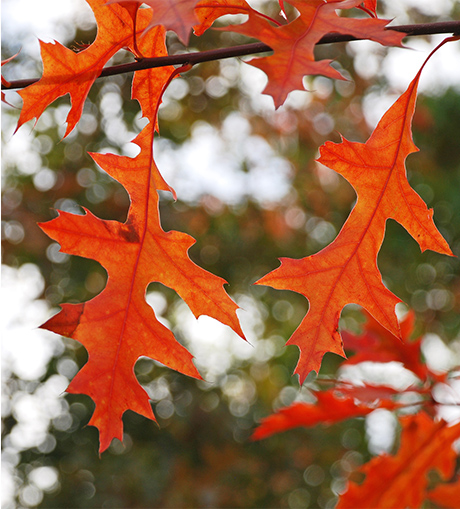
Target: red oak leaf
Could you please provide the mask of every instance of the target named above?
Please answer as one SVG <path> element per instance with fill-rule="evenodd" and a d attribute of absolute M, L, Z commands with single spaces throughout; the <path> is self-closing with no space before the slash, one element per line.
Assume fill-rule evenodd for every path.
<path fill-rule="evenodd" d="M 195 316 L 209 315 L 230 326 L 235 332 L 244 338 L 235 313 L 237 306 L 222 289 L 226 281 L 200 268 L 191 261 L 187 253 L 194 241 L 189 235 L 174 231 L 165 232 L 160 226 L 157 190 L 171 190 L 161 176 L 153 160 L 153 139 L 158 108 L 164 88 L 178 72 L 172 68 L 161 68 L 136 72 L 133 85 L 133 97 L 138 100 L 149 123 L 134 140 L 141 150 L 138 156 L 133 158 L 107 154 L 92 154 L 93 159 L 110 175 L 122 184 L 130 195 L 131 203 L 126 222 L 101 220 L 85 209 L 85 216 L 60 212 L 57 218 L 40 226 L 48 235 L 59 243 L 64 252 L 96 260 L 108 271 L 107 286 L 98 296 L 83 304 L 64 304 L 60 313 L 49 320 L 43 327 L 81 342 L 88 351 L 88 362 L 71 382 L 67 392 L 88 394 L 97 406 L 89 423 L 100 430 L 100 452 L 105 451 L 113 438 L 122 439 L 122 414 L 129 409 L 154 420 L 148 395 L 135 379 L 134 365 L 140 356 L 147 356 L 189 376 L 200 377 L 192 361 L 192 356 L 156 318 L 152 309 L 145 300 L 146 288 L 150 282 L 157 281 L 175 290 L 190 307 Z M 165 54 L 164 28 L 159 27 L 149 32 L 141 41 L 141 51 L 145 54 Z"/>
<path fill-rule="evenodd" d="M 93 11 L 98 27 L 98 31 L 95 41 L 90 45 L 81 51 L 75 52 L 63 46 L 57 42 L 53 44 L 40 41 L 41 53 L 44 68 L 42 78 L 36 83 L 31 85 L 19 92 L 23 100 L 23 105 L 18 123 L 17 129 L 26 122 L 34 118 L 38 119 L 47 106 L 63 95 L 70 94 L 72 106 L 67 117 L 67 127 L 64 137 L 71 132 L 80 118 L 85 100 L 91 87 L 106 63 L 116 52 L 125 47 L 133 48 L 133 26 L 132 19 L 128 11 L 119 5 L 106 5 L 104 0 L 86 0 Z M 143 11 L 139 25 L 141 32 L 146 27 L 147 13 Z"/>
<path fill-rule="evenodd" d="M 146 286 L 155 280 L 174 289 L 187 303 L 195 315 L 207 314 L 229 325 L 243 337 L 235 313 L 237 306 L 222 289 L 225 281 L 196 266 L 186 254 L 195 241 L 187 235 L 179 232 L 164 232 L 159 225 L 156 170 L 148 160 L 149 151 L 142 143 L 142 133 L 135 141 L 143 149 L 138 157 L 133 159 L 111 155 L 93 154 L 94 159 L 113 177 L 123 184 L 130 193 L 132 203 L 127 221 L 123 224 L 113 221 L 100 220 L 88 211 L 83 216 L 60 212 L 59 217 L 41 226 L 48 235 L 60 243 L 64 252 L 98 260 L 108 273 L 108 284 L 102 293 L 90 301 L 82 304 L 64 304 L 60 313 L 48 321 L 43 327 L 81 342 L 89 352 L 88 362 L 69 385 L 68 392 L 88 394 L 96 403 L 96 409 L 90 423 L 100 429 L 101 451 L 106 449 L 114 437 L 122 438 L 122 415 L 128 408 L 153 419 L 148 396 L 135 379 L 133 367 L 139 357 L 145 355 L 189 376 L 200 377 L 191 361 L 192 357 L 174 338 L 171 332 L 159 323 L 145 299 Z"/>
<path fill-rule="evenodd" d="M 257 283 L 280 289 L 293 290 L 305 296 L 309 300 L 310 310 L 288 342 L 300 347 L 300 357 L 295 372 L 299 374 L 301 383 L 311 370 L 319 371 L 323 355 L 329 351 L 345 357 L 338 327 L 340 312 L 347 303 L 356 303 L 367 309 L 375 319 L 393 334 L 400 338 L 399 324 L 394 309 L 400 300 L 384 286 L 377 264 L 377 256 L 384 237 L 386 220 L 391 218 L 399 222 L 418 242 L 422 251 L 428 249 L 449 255 L 453 255 L 447 243 L 436 228 L 432 219 L 433 210 L 428 210 L 424 202 L 408 183 L 405 168 L 405 157 L 417 150 L 411 135 L 411 124 L 422 66 L 407 90 L 385 114 L 365 144 L 352 142 L 344 139 L 338 144 L 328 142 L 320 148 L 320 162 L 336 171 L 346 178 L 354 188 L 358 196 L 356 204 L 339 234 L 333 242 L 317 254 L 298 260 L 281 258 L 281 266 L 262 278 Z M 439 47 L 453 38 L 448 38 Z"/>
<path fill-rule="evenodd" d="M 449 427 L 445 421 L 434 422 L 425 412 L 401 418 L 402 432 L 398 454 L 391 456 L 386 454 L 376 457 L 358 470 L 367 475 L 363 483 L 359 485 L 353 482 L 349 484 L 348 491 L 339 498 L 338 509 L 381 508 L 420 508 L 427 495 L 428 473 L 435 468 L 445 480 L 453 476 L 457 455 L 452 446 L 453 442 L 460 437 L 460 423 Z"/>
<path fill-rule="evenodd" d="M 428 377 L 428 367 L 422 362 L 421 355 L 421 347 L 422 337 L 415 340 L 410 340 L 413 330 L 415 319 L 415 315 L 411 310 L 400 323 L 401 339 L 397 338 L 378 322 L 368 313 L 364 311 L 367 320 L 363 334 L 357 336 L 347 331 L 342 331 L 342 337 L 345 350 L 353 350 L 354 352 L 344 364 L 355 364 L 366 361 L 383 362 L 389 362 L 394 361 L 401 362 L 404 366 L 415 374 L 423 381 Z"/>
<path fill-rule="evenodd" d="M 357 403 L 350 398 L 345 398 L 338 396 L 335 390 L 333 389 L 327 391 L 315 392 L 314 395 L 317 399 L 317 403 L 308 403 L 298 402 L 279 410 L 275 413 L 263 419 L 251 437 L 254 441 L 266 438 L 274 434 L 298 427 L 310 427 L 319 424 L 332 424 L 349 418 L 367 415 L 377 408 Z"/>
<path fill-rule="evenodd" d="M 315 61 L 314 52 L 315 44 L 326 34 L 332 32 L 351 35 L 357 38 L 369 39 L 385 45 L 400 46 L 404 34 L 384 29 L 389 21 L 372 18 L 340 18 L 335 10 L 357 8 L 363 0 L 313 0 L 306 2 L 299 0 L 291 0 L 290 2 L 301 14 L 293 21 L 283 26 L 274 26 L 267 20 L 249 11 L 249 21 L 241 25 L 228 27 L 224 29 L 236 32 L 258 39 L 271 47 L 275 53 L 271 56 L 253 59 L 250 64 L 264 71 L 268 77 L 268 84 L 263 92 L 272 96 L 277 107 L 283 104 L 289 92 L 299 89 L 304 90 L 302 80 L 305 75 L 322 75 L 338 79 L 344 79 L 340 73 L 330 66 L 331 60 Z"/>

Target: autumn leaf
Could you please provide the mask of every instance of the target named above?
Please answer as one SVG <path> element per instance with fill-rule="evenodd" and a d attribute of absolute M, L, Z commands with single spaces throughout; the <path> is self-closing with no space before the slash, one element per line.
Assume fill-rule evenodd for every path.
<path fill-rule="evenodd" d="M 288 2 L 298 10 L 299 16 L 293 21 L 283 26 L 274 26 L 267 20 L 250 11 L 248 21 L 241 25 L 232 25 L 224 29 L 259 39 L 273 49 L 274 55 L 251 60 L 250 64 L 264 71 L 268 77 L 268 84 L 263 92 L 272 96 L 276 107 L 283 104 L 289 92 L 304 89 L 302 80 L 305 75 L 322 75 L 337 79 L 344 79 L 341 74 L 330 65 L 331 60 L 315 61 L 314 52 L 315 44 L 326 34 L 332 32 L 351 35 L 357 38 L 367 39 L 391 46 L 400 46 L 404 35 L 384 28 L 390 21 L 373 18 L 342 18 L 337 15 L 336 10 L 358 7 L 363 0 L 313 0 L 309 2 L 298 0 Z"/>
<path fill-rule="evenodd" d="M 317 399 L 317 403 L 310 403 L 296 402 L 287 407 L 282 408 L 275 413 L 267 417 L 262 419 L 260 424 L 252 435 L 252 440 L 258 440 L 266 438 L 274 434 L 282 432 L 298 427 L 309 427 L 321 424 L 332 424 L 350 418 L 367 415 L 373 411 L 377 407 L 354 402 L 353 398 L 340 396 L 334 388 L 328 391 L 314 392 L 313 394 Z"/>
<path fill-rule="evenodd" d="M 452 445 L 460 436 L 460 423 L 450 426 L 444 421 L 435 422 L 425 413 L 421 412 L 415 415 L 406 416 L 401 418 L 402 432 L 399 449 L 396 455 L 392 456 L 386 454 L 376 457 L 358 470 L 367 476 L 361 485 L 351 482 L 347 491 L 339 499 L 337 509 L 382 508 L 420 508 L 427 495 L 428 480 L 427 476 L 430 471 L 436 469 L 443 479 L 448 479 L 453 475 L 457 457 Z"/>
<path fill-rule="evenodd" d="M 358 336 L 346 331 L 342 331 L 342 337 L 345 350 L 353 350 L 354 352 L 344 364 L 355 364 L 367 361 L 382 362 L 389 362 L 393 361 L 400 362 L 415 374 L 423 381 L 428 377 L 428 368 L 421 358 L 422 354 L 421 347 L 422 338 L 410 340 L 414 328 L 415 316 L 414 311 L 410 311 L 400 323 L 401 338 L 397 337 L 385 328 L 368 313 L 364 311 L 367 320 L 362 334 Z"/>
<path fill-rule="evenodd" d="M 96 19 L 98 30 L 95 41 L 83 50 L 75 52 L 58 43 L 46 43 L 40 40 L 41 55 L 44 67 L 42 77 L 38 82 L 27 87 L 19 92 L 23 100 L 23 105 L 16 130 L 25 123 L 34 118 L 38 119 L 46 108 L 58 98 L 66 94 L 70 95 L 72 105 L 67 117 L 67 126 L 64 138 L 71 132 L 81 117 L 83 106 L 90 89 L 96 79 L 109 59 L 122 48 L 127 47 L 134 51 L 133 30 L 133 22 L 129 11 L 119 5 L 106 5 L 104 0 L 86 0 L 93 12 Z M 148 13 L 143 10 L 138 14 L 139 34 L 143 31 L 147 23 Z"/>
<path fill-rule="evenodd" d="M 327 425 L 347 419 L 366 415 L 378 408 L 393 410 L 400 406 L 392 398 L 401 392 L 391 386 L 364 384 L 358 386 L 341 381 L 332 389 L 324 391 L 312 391 L 313 396 L 317 399 L 317 403 L 310 403 L 296 402 L 287 407 L 282 408 L 273 414 L 262 419 L 260 424 L 252 436 L 253 440 L 264 439 L 274 434 L 298 427 L 311 427 L 322 423 Z"/>
<path fill-rule="evenodd" d="M 384 286 L 377 264 L 377 256 L 383 241 L 386 221 L 391 218 L 399 222 L 419 244 L 422 251 L 429 249 L 447 255 L 452 255 L 450 248 L 435 226 L 432 218 L 434 210 L 428 210 L 422 199 L 410 186 L 407 180 L 405 165 L 406 157 L 417 150 L 411 135 L 411 126 L 420 74 L 428 58 L 406 91 L 385 114 L 366 143 L 351 142 L 345 139 L 339 144 L 328 142 L 320 148 L 319 162 L 336 171 L 348 180 L 357 193 L 357 201 L 341 231 L 333 242 L 317 254 L 298 260 L 281 258 L 281 266 L 255 283 L 298 292 L 309 300 L 310 306 L 306 316 L 287 343 L 300 347 L 300 357 L 295 372 L 299 374 L 301 383 L 312 369 L 318 373 L 324 353 L 332 352 L 345 357 L 338 327 L 340 313 L 346 304 L 353 303 L 361 305 L 383 326 L 397 337 L 401 337 L 399 325 L 394 309 L 400 300 Z"/>
<path fill-rule="evenodd" d="M 169 67 L 136 72 L 133 84 L 132 96 L 140 102 L 144 116 L 150 121 L 133 142 L 140 148 L 140 153 L 133 158 L 108 154 L 91 154 L 93 158 L 106 172 L 123 185 L 130 195 L 131 203 L 126 222 L 101 220 L 86 209 L 83 216 L 59 211 L 59 216 L 51 221 L 40 225 L 44 232 L 59 243 L 63 252 L 97 260 L 108 272 L 107 284 L 103 292 L 90 301 L 80 304 L 63 304 L 61 312 L 41 326 L 59 334 L 70 337 L 82 343 L 88 351 L 89 360 L 68 386 L 67 392 L 88 394 L 97 406 L 89 423 L 100 430 L 100 452 L 105 451 L 113 438 L 122 439 L 122 414 L 129 409 L 151 419 L 155 419 L 146 393 L 137 381 L 134 372 L 134 365 L 141 355 L 150 357 L 173 369 L 190 376 L 201 378 L 192 361 L 192 356 L 158 320 L 144 297 L 149 282 L 159 282 L 175 290 L 189 306 L 196 317 L 206 314 L 228 325 L 240 336 L 244 337 L 235 313 L 237 306 L 229 297 L 223 287 L 225 281 L 197 266 L 189 259 L 188 252 L 195 240 L 183 233 L 172 231 L 166 232 L 161 228 L 158 207 L 158 190 L 172 190 L 162 177 L 153 160 L 153 143 L 158 109 L 164 89 L 179 70 Z M 140 42 L 143 54 L 165 54 L 165 31 L 161 26 L 150 31 Z"/>

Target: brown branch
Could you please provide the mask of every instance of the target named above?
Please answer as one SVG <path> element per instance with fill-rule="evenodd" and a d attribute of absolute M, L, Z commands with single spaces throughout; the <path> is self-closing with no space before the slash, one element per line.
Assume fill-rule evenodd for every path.
<path fill-rule="evenodd" d="M 172 65 L 194 64 L 227 58 L 263 53 L 273 51 L 270 47 L 263 42 L 254 43 L 231 47 L 205 51 L 159 57 L 147 58 L 130 63 L 107 67 L 103 69 L 99 77 L 104 77 L 126 73 L 141 70 Z M 386 30 L 392 30 L 404 33 L 408 36 L 433 35 L 436 34 L 449 34 L 460 35 L 460 21 L 449 21 L 445 22 L 441 22 L 411 25 L 404 25 L 387 27 Z M 317 44 L 323 44 L 361 40 L 352 36 L 333 33 L 329 33 L 322 38 Z M 9 90 L 23 88 L 35 83 L 40 80 L 39 78 L 10 81 L 7 85 L 3 83 L 1 88 Z"/>

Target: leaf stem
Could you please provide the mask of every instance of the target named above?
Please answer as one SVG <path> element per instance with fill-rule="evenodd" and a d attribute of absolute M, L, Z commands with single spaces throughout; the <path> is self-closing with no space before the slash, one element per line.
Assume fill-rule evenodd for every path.
<path fill-rule="evenodd" d="M 192 65 L 204 62 L 268 52 L 272 51 L 272 47 L 260 42 L 225 48 L 167 56 L 148 58 L 133 62 L 104 68 L 99 77 L 104 77 L 142 70 L 171 65 L 183 65 L 188 63 Z M 402 32 L 409 36 L 430 35 L 448 33 L 460 36 L 460 21 L 447 21 L 442 22 L 408 25 L 391 26 L 385 29 Z M 353 41 L 358 39 L 352 36 L 333 33 L 328 33 L 316 44 L 324 44 Z M 39 77 L 33 79 L 11 80 L 8 85 L 2 84 L 1 88 L 8 90 L 24 88 L 39 81 Z"/>

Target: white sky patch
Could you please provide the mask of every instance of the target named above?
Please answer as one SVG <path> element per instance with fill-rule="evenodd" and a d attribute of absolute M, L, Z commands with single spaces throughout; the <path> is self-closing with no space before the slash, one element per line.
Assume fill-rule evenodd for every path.
<path fill-rule="evenodd" d="M 355 69 L 366 78 L 370 78 L 374 75 L 381 74 L 385 76 L 388 82 L 388 88 L 370 92 L 363 98 L 363 112 L 369 126 L 373 129 L 384 114 L 407 88 L 431 52 L 444 38 L 443 36 L 432 36 L 430 42 L 420 39 L 413 38 L 407 43 L 408 48 L 390 48 L 386 56 L 382 59 L 377 56 L 380 50 L 371 44 L 367 48 L 369 52 L 363 51 L 367 46 L 361 46 L 354 41 L 351 52 L 355 55 L 356 60 Z M 433 96 L 442 95 L 450 86 L 460 91 L 460 66 L 452 64 L 460 60 L 460 46 L 459 42 L 447 43 L 430 58 L 422 72 L 419 82 L 418 95 L 423 94 Z"/>
<path fill-rule="evenodd" d="M 177 326 L 180 331 L 180 335 L 186 339 L 186 347 L 194 355 L 196 366 L 205 380 L 212 383 L 224 375 L 231 369 L 243 362 L 260 358 L 264 354 L 263 349 L 257 347 L 264 330 L 263 314 L 257 302 L 246 296 L 241 296 L 236 299 L 239 306 L 238 316 L 247 341 L 244 340 L 227 326 L 210 317 L 202 316 L 197 320 L 193 315 L 187 305 L 182 302 L 177 305 L 175 311 Z M 272 354 L 276 353 L 274 347 Z"/>
<path fill-rule="evenodd" d="M 85 29 L 90 29 L 95 23 L 95 18 L 87 3 L 83 0 L 43 0 L 38 2 L 33 0 L 2 0 L 2 39 L 13 41 L 17 41 L 26 53 L 38 59 L 39 55 L 39 46 L 37 38 L 49 43 L 54 40 L 61 42 L 74 35 L 75 25 Z"/>
<path fill-rule="evenodd" d="M 2 265 L 2 367 L 3 375 L 9 375 L 13 373 L 24 380 L 35 380 L 41 378 L 45 373 L 48 362 L 53 356 L 61 350 L 59 346 L 60 341 L 57 336 L 49 332 L 38 328 L 50 315 L 49 305 L 43 300 L 36 300 L 43 289 L 44 282 L 38 268 L 32 264 L 25 264 L 18 270 Z"/>
<path fill-rule="evenodd" d="M 367 383 L 373 385 L 383 385 L 390 386 L 398 390 L 403 391 L 418 381 L 417 377 L 410 371 L 404 368 L 401 363 L 397 362 L 380 363 L 368 361 L 353 365 L 346 365 L 340 369 L 340 381 L 349 382 L 356 385 L 361 385 Z"/>
<path fill-rule="evenodd" d="M 290 179 L 293 173 L 290 163 L 275 152 L 264 138 L 250 134 L 250 125 L 239 113 L 234 113 L 225 119 L 221 132 L 203 121 L 194 123 L 190 140 L 174 150 L 168 148 L 169 142 L 160 138 L 157 142 L 156 157 L 158 168 L 168 182 L 175 189 L 180 200 L 191 202 L 195 202 L 208 193 L 224 203 L 237 204 L 248 198 L 252 198 L 263 206 L 282 200 L 290 191 Z M 241 171 L 244 164 L 246 171 Z"/>
<path fill-rule="evenodd" d="M 460 355 L 447 346 L 437 334 L 431 333 L 426 335 L 422 344 L 422 351 L 428 365 L 434 372 L 442 372 L 447 371 L 455 367 L 460 365 Z"/>
<path fill-rule="evenodd" d="M 446 38 L 442 35 L 431 36 L 431 42 L 413 37 L 406 45 L 412 49 L 402 48 L 390 48 L 384 60 L 382 70 L 383 74 L 388 77 L 390 86 L 402 91 L 406 89 L 410 82 L 415 76 L 432 50 Z M 435 53 L 430 59 L 422 72 L 419 85 L 419 93 L 425 93 L 429 95 L 440 95 L 449 87 L 460 89 L 460 66 L 452 63 L 460 61 L 460 46 L 459 42 L 447 43 Z"/>
<path fill-rule="evenodd" d="M 451 379 L 448 384 L 439 384 L 434 388 L 433 393 L 435 400 L 440 404 L 437 408 L 437 416 L 449 422 L 456 422 L 460 421 L 460 380 L 456 379 Z"/>
<path fill-rule="evenodd" d="M 390 453 L 395 439 L 397 422 L 396 416 L 391 412 L 385 409 L 377 409 L 373 412 L 365 417 L 365 422 L 366 434 L 368 441 L 368 448 L 371 453 L 375 455 L 386 453 Z"/>
<path fill-rule="evenodd" d="M 407 10 L 415 8 L 424 14 L 430 16 L 445 16 L 452 8 L 456 0 L 397 0 L 399 1 L 385 2 L 385 12 L 384 17 L 389 19 L 396 18 L 401 25 L 411 21 L 407 16 Z"/>
<path fill-rule="evenodd" d="M 2 507 L 15 507 L 14 499 L 20 484 L 19 478 L 15 473 L 15 466 L 19 461 L 18 452 L 34 447 L 41 448 L 42 452 L 49 451 L 50 443 L 56 440 L 48 432 L 53 419 L 59 418 L 67 412 L 67 404 L 61 395 L 68 385 L 68 379 L 61 375 L 54 375 L 42 383 L 37 383 L 46 373 L 47 366 L 52 357 L 62 354 L 64 346 L 58 335 L 36 328 L 50 316 L 51 310 L 46 302 L 38 298 L 43 290 L 44 282 L 38 268 L 32 264 L 26 264 L 17 269 L 2 265 L 1 321 L 2 337 L 2 418 L 12 414 L 17 422 L 3 442 L 2 465 Z M 42 490 L 46 490 L 51 480 L 51 471 L 42 470 L 35 475 L 37 496 L 42 498 Z M 31 383 L 23 384 L 21 389 L 15 388 L 15 383 L 8 382 L 14 374 L 21 380 Z M 30 485 L 25 483 L 21 489 L 28 490 Z M 54 474 L 52 485 L 57 481 L 57 474 Z M 45 480 L 44 474 L 50 474 Z"/>

